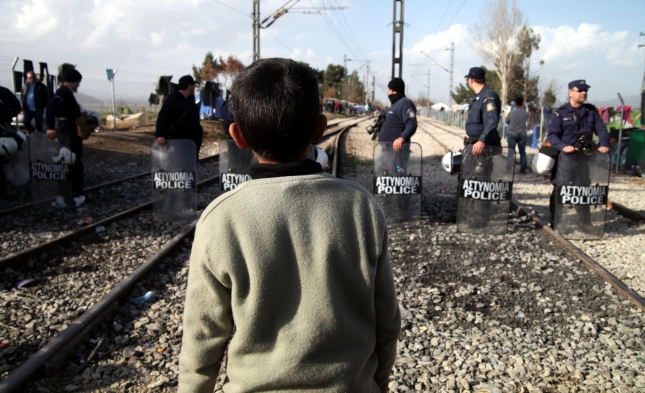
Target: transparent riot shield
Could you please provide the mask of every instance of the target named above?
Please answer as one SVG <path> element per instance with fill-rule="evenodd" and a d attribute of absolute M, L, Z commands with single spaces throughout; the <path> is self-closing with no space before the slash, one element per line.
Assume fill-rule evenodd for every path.
<path fill-rule="evenodd" d="M 416 143 L 404 143 L 400 151 L 394 151 L 392 142 L 377 143 L 374 149 L 374 185 L 373 192 L 385 214 L 388 224 L 406 227 L 413 227 L 420 225 L 422 189 L 422 155 L 421 146 Z"/>
<path fill-rule="evenodd" d="M 73 206 L 72 193 L 73 164 L 76 157 L 71 151 L 70 138 L 50 140 L 45 133 L 37 132 L 31 134 L 29 138 L 29 173 L 31 188 L 31 197 L 32 205 L 36 208 L 47 210 L 57 207 Z"/>
<path fill-rule="evenodd" d="M 239 185 L 251 179 L 249 172 L 249 166 L 253 163 L 258 161 L 250 149 L 239 149 L 234 140 L 226 140 L 226 143 L 221 143 L 219 164 L 220 166 L 220 190 L 224 192 L 235 189 Z"/>
<path fill-rule="evenodd" d="M 193 220 L 196 216 L 197 210 L 197 178 L 196 173 L 197 163 L 196 146 L 192 140 L 166 140 L 166 146 L 160 147 L 155 140 L 151 146 L 153 198 L 153 213 L 156 220 L 166 222 L 177 222 Z"/>
<path fill-rule="evenodd" d="M 490 146 L 484 148 L 484 152 L 480 155 L 474 156 L 472 150 L 472 145 L 467 145 L 463 152 L 458 194 L 457 221 L 458 228 L 461 232 L 472 233 L 500 234 L 504 232 L 507 226 L 512 193 L 515 160 L 513 151 L 507 148 Z"/>
<path fill-rule="evenodd" d="M 3 166 L 4 173 L 7 179 L 12 183 L 16 185 L 22 185 L 28 182 L 30 177 L 30 173 L 29 140 L 29 136 L 27 136 L 27 140 L 20 146 L 18 151 L 15 152 Z"/>
<path fill-rule="evenodd" d="M 604 234 L 605 228 L 610 166 L 610 155 L 593 152 L 576 151 L 572 153 L 561 153 L 558 160 L 556 183 L 555 218 L 554 217 L 555 230 L 567 239 L 600 239 Z"/>

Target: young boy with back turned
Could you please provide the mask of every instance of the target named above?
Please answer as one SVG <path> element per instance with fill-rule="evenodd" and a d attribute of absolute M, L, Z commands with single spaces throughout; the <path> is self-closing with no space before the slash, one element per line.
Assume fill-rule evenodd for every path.
<path fill-rule="evenodd" d="M 326 116 L 319 114 L 318 81 L 310 68 L 287 59 L 263 59 L 253 63 L 237 76 L 232 88 L 235 121 L 229 132 L 239 147 L 252 149 L 260 162 L 249 168 L 252 179 L 216 199 L 203 213 L 197 227 L 192 251 L 183 323 L 183 342 L 180 357 L 179 392 L 213 392 L 222 359 L 234 327 L 235 332 L 228 347 L 226 378 L 223 389 L 226 393 L 249 392 L 386 392 L 390 373 L 396 356 L 396 345 L 400 330 L 400 317 L 389 259 L 386 221 L 374 198 L 359 185 L 324 174 L 319 164 L 307 158 L 310 144 L 321 138 L 326 128 Z"/>

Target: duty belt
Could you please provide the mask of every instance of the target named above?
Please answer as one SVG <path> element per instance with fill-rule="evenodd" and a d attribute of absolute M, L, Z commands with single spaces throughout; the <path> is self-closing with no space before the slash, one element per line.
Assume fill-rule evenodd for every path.
<path fill-rule="evenodd" d="M 468 136 L 467 135 L 464 139 L 464 146 L 472 145 L 478 142 L 480 137 L 482 133 L 478 133 L 477 136 L 472 137 Z"/>

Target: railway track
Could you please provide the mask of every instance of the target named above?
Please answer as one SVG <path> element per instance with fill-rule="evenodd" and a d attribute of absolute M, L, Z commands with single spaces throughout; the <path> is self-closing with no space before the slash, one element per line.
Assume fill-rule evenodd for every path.
<path fill-rule="evenodd" d="M 637 356 L 644 351 L 642 336 L 637 331 L 643 311 L 636 312 L 596 275 L 579 264 L 576 257 L 551 238 L 528 215 L 516 214 L 511 219 L 509 235 L 501 236 L 460 234 L 453 223 L 434 222 L 427 216 L 418 230 L 393 228 L 389 234 L 392 264 L 403 316 L 404 330 L 399 343 L 399 354 L 390 383 L 390 390 L 463 391 L 488 384 L 511 391 L 559 391 L 589 387 L 639 389 L 639 382 L 629 377 L 638 365 Z M 193 223 L 177 233 L 171 231 L 143 254 L 152 255 L 126 279 L 113 280 L 115 286 L 91 307 L 0 384 L 0 392 L 19 391 L 73 391 L 83 386 L 84 391 L 124 390 L 133 391 L 174 391 L 181 338 L 181 322 Z M 356 127 L 333 140 L 332 172 L 341 177 L 359 182 L 371 190 L 370 155 L 373 145 L 361 127 Z M 450 180 L 449 175 L 439 168 L 437 160 L 425 159 L 425 204 L 443 196 L 429 189 L 442 176 Z M 119 252 L 107 254 L 104 263 L 117 263 L 120 254 L 137 252 L 136 246 L 127 243 Z M 428 136 L 423 155 L 441 157 L 442 148 Z M 43 367 L 56 376 L 21 385 L 34 379 L 34 371 Z M 123 299 L 135 299 L 150 290 L 156 293 L 152 301 L 133 304 Z M 111 243 L 116 230 L 99 239 Z M 612 387 L 601 385 L 608 371 Z M 95 278 L 93 283 L 85 281 L 87 286 L 99 286 Z M 215 391 L 222 387 L 221 377 Z M 32 294 L 20 291 L 25 298 Z"/>
<path fill-rule="evenodd" d="M 644 320 L 642 298 L 623 282 L 610 274 L 590 257 L 554 233 L 523 205 L 515 202 L 507 233 L 499 236 L 462 234 L 457 231 L 456 225 L 423 217 L 419 230 L 392 230 L 390 234 L 391 255 L 405 326 L 399 345 L 400 352 L 390 384 L 391 392 L 404 386 L 411 390 L 432 391 L 470 391 L 475 386 L 512 392 L 617 391 L 641 391 L 644 385 L 629 378 L 640 376 L 639 356 L 644 350 L 641 327 Z M 430 132 L 416 133 L 424 150 L 424 206 L 437 201 L 449 210 L 455 207 L 446 203 L 442 189 L 455 180 L 440 168 L 440 157 L 450 148 L 432 137 Z M 370 186 L 369 175 L 363 178 L 359 175 L 354 178 L 366 187 Z M 365 139 L 356 138 L 352 149 L 358 151 Z M 365 150 L 362 155 L 369 165 L 370 150 Z M 612 347 L 616 339 L 627 345 Z M 635 336 L 623 335 L 624 331 L 634 332 Z M 449 197 L 457 199 L 452 190 Z"/>
<path fill-rule="evenodd" d="M 176 251 L 193 232 L 196 221 L 184 227 L 179 225 L 155 223 L 147 209 L 152 204 L 146 203 L 42 245 L 0 261 L 1 267 L 22 266 L 21 270 L 5 269 L 5 287 L 13 287 L 11 283 L 29 276 L 34 277 L 38 285 L 32 288 L 35 295 L 25 291 L 12 291 L 12 295 L 4 295 L 5 305 L 15 310 L 0 327 L 0 331 L 9 337 L 28 336 L 9 356 L 20 350 L 20 356 L 10 356 L 11 363 L 0 366 L 5 373 L 22 364 L 0 383 L 0 392 L 17 391 L 41 368 L 45 367 L 51 375 L 64 371 L 59 365 L 65 364 L 70 350 L 83 343 L 89 333 L 94 330 L 108 317 L 114 314 L 118 300 L 122 300 L 143 281 L 148 280 L 148 287 L 159 293 L 167 289 L 157 284 L 169 282 L 166 274 L 161 280 L 150 279 L 151 270 L 167 268 L 160 262 L 170 255 L 182 254 L 182 262 L 187 259 L 189 247 L 183 251 Z M 331 125 L 323 138 L 328 140 L 359 121 L 351 120 Z M 21 312 L 32 308 L 35 302 L 47 317 L 46 324 L 41 319 L 36 327 L 37 316 Z M 200 202 L 202 208 L 212 200 L 215 190 L 210 190 Z M 162 236 L 143 236 L 135 234 L 148 231 Z M 201 183 L 202 187 L 217 180 L 216 176 Z M 135 230 L 129 229 L 128 222 L 137 225 Z M 71 247 L 61 248 L 62 243 L 71 243 Z M 106 228 L 97 234 L 96 228 Z M 65 285 L 74 287 L 70 292 Z M 155 254 L 146 260 L 146 255 Z"/>
<path fill-rule="evenodd" d="M 645 300 L 637 293 L 609 272 L 598 263 L 588 256 L 581 250 L 549 227 L 540 217 L 533 213 L 514 197 L 511 202 L 513 208 L 518 214 L 527 216 L 543 229 L 549 236 L 553 237 L 556 241 L 575 255 L 590 269 L 600 276 L 605 281 L 610 284 L 620 293 L 642 310 L 645 311 Z M 621 214 L 627 217 L 637 219 L 645 219 L 643 215 L 619 204 L 613 204 L 609 202 L 608 207 L 618 211 Z M 422 127 L 422 130 L 434 140 L 446 153 L 451 150 L 435 136 Z M 434 126 L 457 138 L 462 138 L 464 137 L 436 124 L 431 124 Z"/>

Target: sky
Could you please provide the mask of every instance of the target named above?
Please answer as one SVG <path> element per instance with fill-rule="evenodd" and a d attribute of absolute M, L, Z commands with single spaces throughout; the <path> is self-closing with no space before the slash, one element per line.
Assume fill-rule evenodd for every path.
<path fill-rule="evenodd" d="M 115 88 L 117 100 L 146 101 L 160 75 L 172 75 L 175 82 L 183 75 L 192 73 L 192 64 L 201 64 L 207 51 L 223 56 L 235 55 L 247 66 L 252 60 L 252 0 L 0 0 L 0 86 L 11 86 L 11 64 L 16 57 L 20 58 L 16 70 L 22 70 L 22 59 L 48 63 L 52 74 L 63 61 L 75 64 L 84 77 L 79 91 L 106 101 L 110 99 L 111 87 L 106 77 L 105 68 L 117 69 Z M 541 37 L 540 49 L 533 55 L 531 69 L 539 75 L 543 89 L 552 79 L 557 87 L 558 102 L 565 101 L 568 81 L 584 78 L 590 86 L 589 102 L 595 103 L 618 104 L 618 92 L 632 105 L 639 104 L 645 66 L 645 43 L 644 0 L 622 0 L 615 3 L 594 0 L 564 2 L 551 0 L 536 1 L 516 0 L 527 22 Z M 368 59 L 371 73 L 376 77 L 375 91 L 377 100 L 387 101 L 386 86 L 391 77 L 393 0 L 300 0 L 290 11 L 261 33 L 261 57 L 286 57 L 305 62 L 318 69 L 325 69 L 328 64 L 343 64 L 344 55 L 353 60 L 347 62 L 349 71 L 360 68 L 359 75 L 364 75 Z M 413 100 L 428 93 L 428 72 L 430 72 L 430 98 L 436 102 L 448 102 L 449 96 L 450 43 L 454 43 L 454 87 L 462 82 L 470 67 L 484 65 L 490 68 L 474 49 L 474 27 L 491 1 L 459 0 L 409 0 L 404 3 L 403 77 L 407 86 L 407 95 Z M 260 17 L 264 19 L 285 4 L 286 0 L 260 0 Z M 321 11 L 325 15 L 305 13 L 315 7 L 347 7 L 340 9 Z M 420 52 L 428 54 L 438 65 Z"/>

